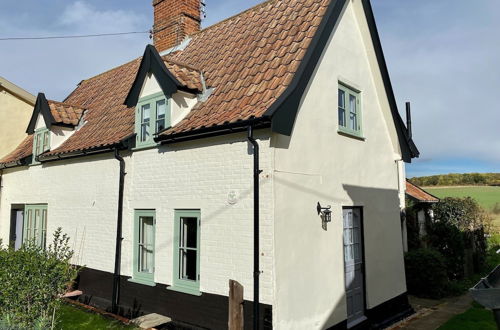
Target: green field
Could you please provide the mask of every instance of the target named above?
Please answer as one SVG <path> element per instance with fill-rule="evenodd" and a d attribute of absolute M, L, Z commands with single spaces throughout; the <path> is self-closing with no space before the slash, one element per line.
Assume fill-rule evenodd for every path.
<path fill-rule="evenodd" d="M 477 200 L 480 205 L 487 211 L 491 213 L 492 217 L 494 218 L 494 222 L 497 228 L 500 228 L 500 187 L 494 186 L 461 186 L 455 187 L 451 186 L 449 187 L 424 187 L 425 190 L 439 198 L 452 197 L 471 197 Z"/>
<path fill-rule="evenodd" d="M 495 206 L 497 202 L 500 208 L 500 187 L 486 186 L 461 186 L 459 187 L 425 187 L 424 189 L 430 193 L 440 198 L 449 197 L 465 197 L 469 196 L 477 200 L 481 206 L 487 210 L 491 211 Z"/>

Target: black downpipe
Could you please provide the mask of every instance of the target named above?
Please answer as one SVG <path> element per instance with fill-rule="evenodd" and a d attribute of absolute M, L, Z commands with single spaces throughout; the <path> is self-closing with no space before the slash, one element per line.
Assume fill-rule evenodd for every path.
<path fill-rule="evenodd" d="M 124 188 L 125 168 L 125 162 L 123 158 L 119 155 L 118 147 L 115 150 L 115 157 L 120 163 L 119 188 L 117 221 L 116 238 L 115 263 L 113 280 L 112 303 L 112 312 L 116 314 L 118 310 L 120 294 L 120 278 L 121 258 L 122 234 L 123 203 Z"/>
<path fill-rule="evenodd" d="M 259 330 L 259 278 L 260 274 L 259 265 L 259 242 L 260 238 L 259 229 L 259 177 L 260 173 L 259 164 L 259 145 L 253 136 L 253 126 L 248 126 L 248 141 L 253 145 L 254 165 L 254 171 L 253 175 L 254 187 L 254 275 L 254 294 L 253 317 L 253 330 Z"/>
<path fill-rule="evenodd" d="M 412 127 L 411 110 L 411 106 L 410 102 L 406 102 L 406 114 L 407 124 L 407 128 L 409 139 L 412 139 Z"/>

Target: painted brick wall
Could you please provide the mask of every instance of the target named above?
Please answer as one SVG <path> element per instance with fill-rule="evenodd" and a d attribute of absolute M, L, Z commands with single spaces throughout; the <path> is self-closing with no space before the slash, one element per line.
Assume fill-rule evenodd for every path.
<path fill-rule="evenodd" d="M 201 291 L 227 295 L 228 279 L 234 279 L 242 283 L 245 288 L 245 299 L 252 299 L 253 245 L 253 157 L 249 150 L 244 135 L 239 135 L 231 144 L 224 143 L 224 138 L 219 138 L 193 142 L 136 152 L 127 162 L 127 185 L 126 208 L 128 216 L 124 229 L 129 239 L 133 230 L 133 209 L 155 209 L 157 218 L 156 233 L 156 245 L 157 249 L 155 281 L 164 284 L 171 284 L 173 275 L 173 245 L 172 241 L 174 209 L 201 209 Z M 271 154 L 268 140 L 261 140 L 261 165 L 263 170 L 261 184 L 261 248 L 263 255 L 261 259 L 262 271 L 262 295 L 265 303 L 271 303 L 272 295 L 272 261 L 273 243 L 272 210 L 272 186 L 269 177 L 271 170 Z M 124 271 L 131 273 L 132 244 L 128 238 L 124 241 Z M 227 199 L 232 191 L 238 196 L 236 204 L 230 204 Z"/>
<path fill-rule="evenodd" d="M 0 238 L 5 242 L 9 240 L 10 214 L 11 204 L 31 204 L 48 203 L 47 243 L 51 242 L 51 233 L 59 226 L 71 237 L 71 244 L 75 252 L 74 262 L 96 269 L 104 271 L 112 271 L 114 263 L 115 237 L 117 212 L 118 162 L 110 156 L 106 155 L 52 163 L 42 166 L 35 166 L 5 170 L 2 179 L 2 184 L 0 210 Z"/>
<path fill-rule="evenodd" d="M 253 158 L 244 134 L 238 136 L 209 139 L 124 154 L 127 175 L 125 181 L 122 274 L 131 276 L 132 272 L 132 242 L 134 209 L 155 209 L 157 221 L 156 232 L 155 282 L 172 285 L 173 269 L 173 222 L 175 209 L 200 209 L 202 218 L 201 231 L 201 291 L 209 293 L 227 295 L 229 279 L 235 279 L 245 286 L 245 299 L 253 300 Z M 56 162 L 46 165 L 4 171 L 0 210 L 0 238 L 8 241 L 10 205 L 16 203 L 48 203 L 48 235 L 60 225 L 72 238 L 72 244 L 76 253 L 75 262 L 99 270 L 112 272 L 114 259 L 119 165 L 111 154 Z M 261 166 L 264 171 L 261 175 L 261 270 L 261 302 L 271 304 L 273 295 L 273 221 L 272 186 L 270 177 L 272 162 L 269 140 L 263 139 L 261 143 Z M 238 196 L 236 204 L 229 204 L 228 197 L 231 191 Z"/>

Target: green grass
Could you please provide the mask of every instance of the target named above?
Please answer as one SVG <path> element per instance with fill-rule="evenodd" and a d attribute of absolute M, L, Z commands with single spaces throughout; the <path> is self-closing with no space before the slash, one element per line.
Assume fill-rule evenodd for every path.
<path fill-rule="evenodd" d="M 434 195 L 440 198 L 451 197 L 465 197 L 469 196 L 477 200 L 480 205 L 485 209 L 490 211 L 494 208 L 496 203 L 500 204 L 500 187 L 486 186 L 468 186 L 466 187 L 426 187 L 425 190 Z"/>
<path fill-rule="evenodd" d="M 138 328 L 131 326 L 127 326 L 116 320 L 109 319 L 95 313 L 71 305 L 63 304 L 58 312 L 58 324 L 57 329 L 64 330 L 88 330 L 107 329 L 120 330 L 125 329 L 130 330 Z"/>
<path fill-rule="evenodd" d="M 479 330 L 477 329 L 486 330 L 496 330 L 497 328 L 492 311 L 485 309 L 477 303 L 473 303 L 473 306 L 467 311 L 452 318 L 443 325 L 437 329 L 440 330 Z"/>

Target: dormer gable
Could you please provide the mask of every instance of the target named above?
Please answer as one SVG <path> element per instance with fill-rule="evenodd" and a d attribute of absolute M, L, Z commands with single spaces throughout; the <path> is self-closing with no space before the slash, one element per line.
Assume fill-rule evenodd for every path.
<path fill-rule="evenodd" d="M 154 140 L 155 135 L 181 121 L 198 102 L 198 96 L 204 89 L 203 79 L 201 71 L 193 67 L 171 60 L 166 57 L 162 58 L 153 46 L 148 45 L 143 56 L 137 75 L 124 103 L 129 107 L 135 107 L 135 120 L 136 148 L 151 147 L 157 144 Z"/>
<path fill-rule="evenodd" d="M 38 164 L 38 156 L 47 151 L 58 147 L 72 135 L 77 127 L 81 122 L 85 110 L 81 107 L 51 100 L 47 100 L 43 93 L 39 93 L 35 105 L 30 122 L 26 131 L 29 135 L 33 135 L 32 160 L 32 164 Z"/>
<path fill-rule="evenodd" d="M 43 128 L 50 129 L 54 126 L 58 126 L 72 128 L 77 127 L 85 111 L 86 110 L 81 107 L 51 100 L 47 100 L 44 94 L 39 92 L 29 124 L 26 131 L 27 134 L 33 134 L 38 129 Z"/>
<path fill-rule="evenodd" d="M 39 93 L 37 97 L 35 105 L 29 124 L 27 128 L 26 133 L 30 135 L 34 133 L 37 128 L 46 127 L 44 128 L 50 129 L 52 125 L 56 122 L 52 114 L 47 100 L 44 93 Z M 38 120 L 43 119 L 44 123 L 42 123 Z"/>
<path fill-rule="evenodd" d="M 170 69 L 167 66 L 166 62 L 162 58 L 154 46 L 148 45 L 145 50 L 140 66 L 133 84 L 126 98 L 125 103 L 128 107 L 135 107 L 139 100 L 146 79 L 153 74 L 165 96 L 170 97 L 179 90 L 182 90 L 189 93 L 196 94 L 202 90 L 200 84 L 193 84 L 192 79 L 193 72 L 186 74 L 186 70 L 181 70 L 183 69 L 179 63 L 168 62 Z"/>

